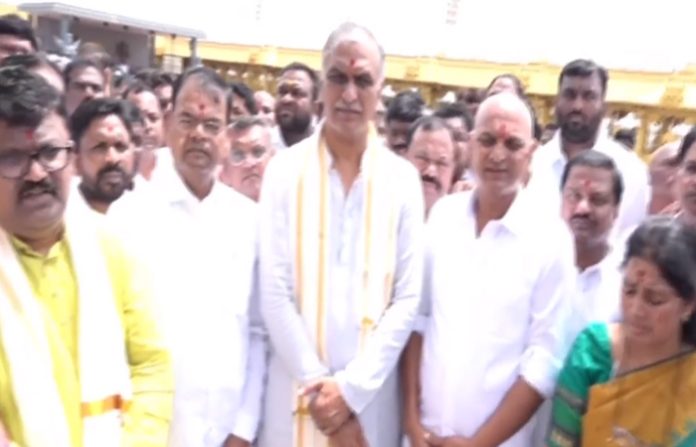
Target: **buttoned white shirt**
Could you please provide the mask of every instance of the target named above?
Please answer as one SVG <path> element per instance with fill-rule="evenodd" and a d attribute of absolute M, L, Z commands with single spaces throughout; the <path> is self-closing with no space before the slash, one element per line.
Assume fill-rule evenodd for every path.
<path fill-rule="evenodd" d="M 611 250 L 601 261 L 577 274 L 576 292 L 571 323 L 574 327 L 572 334 L 576 335 L 591 323 L 598 322 L 616 322 L 620 320 L 620 302 L 623 277 L 621 269 L 623 251 L 619 248 Z"/>
<path fill-rule="evenodd" d="M 425 271 L 422 310 L 425 321 L 424 342 L 421 369 L 421 417 L 423 426 L 441 436 L 473 436 L 497 409 L 506 394 L 520 376 L 543 396 L 549 397 L 554 389 L 557 375 L 565 357 L 568 335 L 566 325 L 575 284 L 572 241 L 560 220 L 540 221 L 537 205 L 525 191 L 520 192 L 503 218 L 488 223 L 477 238 L 476 231 L 475 190 L 443 197 L 432 209 L 426 229 Z M 501 446 L 530 446 L 532 421 Z"/>
<path fill-rule="evenodd" d="M 621 173 L 624 185 L 624 191 L 617 220 L 614 227 L 614 234 L 619 235 L 628 229 L 638 225 L 646 218 L 651 194 L 647 166 L 634 152 L 630 151 L 614 140 L 605 131 L 601 131 L 593 149 L 612 158 Z M 545 203 L 544 207 L 549 212 L 557 216 L 561 207 L 561 179 L 567 160 L 561 148 L 561 132 L 556 132 L 553 138 L 546 144 L 538 149 L 534 155 L 531 167 L 532 173 L 528 188 L 535 196 L 535 200 Z"/>
<path fill-rule="evenodd" d="M 139 244 L 145 246 L 155 277 L 157 305 L 172 353 L 175 371 L 175 392 L 173 418 L 170 428 L 169 447 L 220 447 L 230 433 L 250 441 L 254 439 L 259 426 L 266 368 L 266 342 L 258 305 L 257 260 L 257 211 L 255 203 L 222 183 L 216 181 L 209 195 L 200 201 L 190 192 L 176 172 L 172 171 L 154 178 L 150 183 L 153 189 L 153 195 L 141 201 L 132 201 L 130 209 L 116 208 L 113 218 L 122 224 L 126 220 L 131 220 L 130 233 L 140 232 Z"/>

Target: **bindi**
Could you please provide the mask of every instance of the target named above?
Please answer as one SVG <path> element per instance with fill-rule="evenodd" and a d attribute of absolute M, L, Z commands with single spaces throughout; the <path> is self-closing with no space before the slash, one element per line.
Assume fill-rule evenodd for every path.
<path fill-rule="evenodd" d="M 25 133 L 25 139 L 30 142 L 32 142 L 34 139 L 34 131 L 32 130 L 26 130 Z"/>
<path fill-rule="evenodd" d="M 499 138 L 503 140 L 507 140 L 509 136 L 510 136 L 509 131 L 505 123 L 501 123 L 498 127 L 497 131 Z"/>

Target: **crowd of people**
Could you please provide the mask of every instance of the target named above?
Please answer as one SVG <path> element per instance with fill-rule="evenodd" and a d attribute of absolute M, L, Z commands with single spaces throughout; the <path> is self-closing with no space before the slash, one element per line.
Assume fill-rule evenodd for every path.
<path fill-rule="evenodd" d="M 559 74 L 554 127 L 541 128 L 520 80 L 507 73 L 492 80 L 481 100 L 429 107 L 416 91 L 404 91 L 383 102 L 385 52 L 369 30 L 351 22 L 336 27 L 323 46 L 319 73 L 299 61 L 282 68 L 275 92 L 254 91 L 242 83 L 230 83 L 209 67 L 194 66 L 175 76 L 152 68 L 115 77 L 107 53 L 89 46 L 63 68 L 41 50 L 30 24 L 11 15 L 0 19 L 0 445 L 31 447 L 156 447 L 451 447 L 696 446 L 696 130 L 655 152 L 649 164 L 611 137 L 604 125 L 609 72 L 591 60 L 572 60 Z"/>

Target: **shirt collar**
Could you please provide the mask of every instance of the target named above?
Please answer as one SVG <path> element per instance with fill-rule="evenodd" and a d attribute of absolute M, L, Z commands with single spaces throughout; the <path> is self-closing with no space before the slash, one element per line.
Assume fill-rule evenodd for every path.
<path fill-rule="evenodd" d="M 20 257 L 24 257 L 36 259 L 49 260 L 53 260 L 58 258 L 64 254 L 67 248 L 65 238 L 61 238 L 57 243 L 53 245 L 45 256 L 37 252 L 27 244 L 16 237 L 12 236 L 11 238 L 11 242 L 14 248 Z"/>
<path fill-rule="evenodd" d="M 520 188 L 517 193 L 505 215 L 501 219 L 494 221 L 516 236 L 523 236 L 529 225 L 536 224 L 533 220 L 537 214 L 531 206 L 531 201 L 529 195 L 524 188 Z M 474 193 L 471 197 L 469 208 L 471 216 L 475 219 L 476 215 L 475 208 L 478 194 Z"/>

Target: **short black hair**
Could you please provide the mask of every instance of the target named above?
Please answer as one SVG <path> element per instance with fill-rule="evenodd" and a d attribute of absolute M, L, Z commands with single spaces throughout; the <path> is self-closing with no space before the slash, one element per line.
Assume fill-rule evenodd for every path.
<path fill-rule="evenodd" d="M 35 52 L 37 53 L 21 54 L 17 54 L 11 55 L 0 61 L 0 67 L 11 66 L 21 66 L 31 71 L 32 70 L 44 67 L 48 67 L 54 70 L 58 76 L 62 77 L 62 70 L 42 52 Z"/>
<path fill-rule="evenodd" d="M 696 141 L 696 125 L 689 130 L 689 131 L 684 137 L 681 142 L 679 148 L 677 156 L 677 161 L 679 164 L 683 163 L 689 151 Z"/>
<path fill-rule="evenodd" d="M 22 126 L 32 128 L 36 128 L 50 113 L 56 113 L 62 117 L 67 119 L 67 113 L 65 109 L 62 97 L 56 89 L 51 86 L 41 77 L 20 66 L 0 67 L 0 120 L 14 127 Z"/>
<path fill-rule="evenodd" d="M 142 69 L 135 73 L 134 78 L 143 82 L 149 86 L 153 90 L 163 86 L 173 86 L 177 78 L 177 75 L 159 70 L 158 69 L 146 68 L 147 69 Z"/>
<path fill-rule="evenodd" d="M 497 80 L 504 78 L 506 78 L 512 81 L 515 87 L 515 91 L 517 95 L 521 96 L 525 95 L 524 87 L 520 79 L 515 75 L 511 73 L 506 73 L 495 76 L 486 89 L 486 95 L 489 95 L 490 90 Z"/>
<path fill-rule="evenodd" d="M 230 86 L 232 94 L 242 98 L 244 102 L 246 110 L 252 115 L 257 115 L 258 111 L 254 97 L 254 91 L 244 83 L 240 82 L 231 82 Z"/>
<path fill-rule="evenodd" d="M 226 107 L 226 118 L 229 122 L 229 118 L 231 107 L 231 94 L 229 86 L 221 76 L 213 69 L 203 66 L 197 66 L 188 69 L 180 76 L 176 80 L 173 85 L 172 90 L 172 107 L 175 107 L 179 94 L 181 90 L 189 79 L 195 79 L 206 89 L 210 88 L 219 90 L 223 95 Z"/>
<path fill-rule="evenodd" d="M 419 119 L 424 113 L 425 102 L 419 93 L 411 90 L 407 90 L 398 93 L 391 101 L 388 107 L 385 119 L 385 122 L 396 121 L 412 123 Z"/>
<path fill-rule="evenodd" d="M 38 51 L 38 42 L 34 31 L 30 23 L 26 20 L 15 14 L 8 14 L 6 15 L 0 16 L 0 35 L 11 35 L 19 39 L 29 41 L 34 51 Z"/>
<path fill-rule="evenodd" d="M 614 204 L 619 205 L 623 196 L 624 188 L 624 182 L 621 174 L 612 158 L 600 152 L 593 150 L 587 150 L 582 152 L 577 156 L 568 161 L 564 169 L 561 180 L 561 190 L 564 188 L 567 181 L 573 168 L 579 166 L 602 169 L 610 171 L 612 175 L 612 187 L 614 198 Z"/>
<path fill-rule="evenodd" d="M 605 95 L 607 90 L 608 78 L 608 71 L 603 67 L 595 63 L 594 61 L 586 59 L 577 59 L 566 64 L 563 68 L 559 76 L 558 85 L 560 86 L 565 77 L 582 77 L 584 78 L 589 77 L 595 74 L 599 77 L 602 89 L 602 94 Z"/>
<path fill-rule="evenodd" d="M 127 86 L 123 92 L 122 97 L 123 99 L 127 99 L 132 94 L 139 94 L 145 92 L 149 92 L 155 95 L 153 88 L 141 80 L 135 79 L 130 82 Z"/>
<path fill-rule="evenodd" d="M 410 125 L 406 142 L 408 148 L 411 144 L 415 133 L 419 130 L 430 132 L 440 130 L 447 130 L 454 145 L 454 140 L 451 126 L 442 118 L 431 115 L 419 117 L 415 122 Z"/>
<path fill-rule="evenodd" d="M 112 98 L 96 98 L 81 103 L 70 118 L 70 128 L 71 136 L 78 150 L 79 150 L 79 142 L 93 121 L 97 119 L 112 115 L 118 116 L 125 126 L 132 140 L 133 137 L 133 126 L 134 120 L 133 113 L 133 109 L 137 109 L 125 100 Z"/>
<path fill-rule="evenodd" d="M 652 263 L 657 267 L 661 275 L 685 302 L 692 303 L 696 300 L 696 230 L 676 219 L 671 216 L 654 216 L 647 219 L 635 230 L 628 240 L 624 261 L 624 266 L 633 258 L 640 258 Z M 692 345 L 696 345 L 696 313 L 692 313 L 689 319 L 682 323 L 682 341 Z"/>
<path fill-rule="evenodd" d="M 312 83 L 312 89 L 311 93 L 312 97 L 312 100 L 316 100 L 318 98 L 320 83 L 319 78 L 316 72 L 306 64 L 299 62 L 292 62 L 280 70 L 280 76 L 281 76 L 288 72 L 293 71 L 301 71 L 307 74 L 310 79 Z"/>
<path fill-rule="evenodd" d="M 74 71 L 86 68 L 93 68 L 103 74 L 104 67 L 97 62 L 91 59 L 85 58 L 80 58 L 72 61 L 66 66 L 63 72 L 63 79 L 66 87 L 68 87 L 70 83 L 71 76 Z M 106 80 L 104 77 L 104 83 Z"/>
<path fill-rule="evenodd" d="M 473 118 L 464 104 L 458 102 L 454 103 L 441 105 L 432 115 L 443 119 L 460 118 L 463 120 L 468 131 L 473 130 L 474 124 Z"/>

